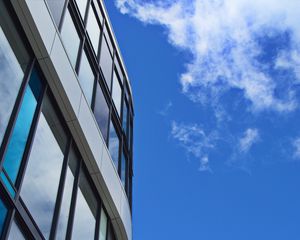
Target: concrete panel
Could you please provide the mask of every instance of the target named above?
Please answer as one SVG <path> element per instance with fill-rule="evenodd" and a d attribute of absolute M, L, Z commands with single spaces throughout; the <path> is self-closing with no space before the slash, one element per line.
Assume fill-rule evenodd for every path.
<path fill-rule="evenodd" d="M 74 70 L 69 61 L 64 48 L 60 39 L 58 35 L 56 35 L 48 63 L 48 67 L 50 72 L 54 79 L 56 79 L 55 83 L 63 99 L 66 103 L 67 109 L 70 114 L 70 119 L 66 119 L 67 121 L 75 119 L 78 115 L 81 98 L 82 91 L 78 82 L 76 74 Z"/>
<path fill-rule="evenodd" d="M 95 166 L 91 166 L 93 167 L 93 171 L 91 171 L 91 174 L 95 173 L 99 173 L 102 164 L 101 162 L 103 150 L 104 143 L 100 135 L 101 134 L 96 124 L 93 114 L 84 97 L 82 97 L 79 110 L 78 121 L 82 130 L 88 145 L 87 148 L 88 150 L 89 148 L 92 154 L 91 159 L 91 163 Z"/>

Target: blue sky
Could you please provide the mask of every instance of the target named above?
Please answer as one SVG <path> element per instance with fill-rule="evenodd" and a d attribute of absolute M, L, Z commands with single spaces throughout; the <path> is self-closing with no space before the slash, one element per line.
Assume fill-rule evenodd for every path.
<path fill-rule="evenodd" d="M 133 217 L 134 239 L 143 240 L 158 239 L 250 240 L 281 239 L 300 240 L 300 193 L 299 189 L 300 175 L 300 129 L 299 125 L 300 81 L 300 35 L 299 14 L 300 2 L 296 0 L 283 1 L 259 0 L 248 1 L 244 0 L 179 0 L 173 1 L 105 0 L 107 7 L 132 84 L 135 104 L 134 181 Z"/>

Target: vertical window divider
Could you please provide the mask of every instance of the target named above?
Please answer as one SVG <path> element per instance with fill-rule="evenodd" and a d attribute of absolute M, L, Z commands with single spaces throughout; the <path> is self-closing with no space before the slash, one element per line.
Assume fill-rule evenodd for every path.
<path fill-rule="evenodd" d="M 72 193 L 72 197 L 71 200 L 69 217 L 68 222 L 67 228 L 66 239 L 71 239 L 72 237 L 72 232 L 74 220 L 75 211 L 77 195 L 79 184 L 80 175 L 82 166 L 82 159 L 79 160 L 78 165 L 76 171 Z"/>
<path fill-rule="evenodd" d="M 72 138 L 70 133 L 68 133 L 68 142 L 66 147 L 63 161 L 63 165 L 61 174 L 60 179 L 58 191 L 56 201 L 54 213 L 52 221 L 52 223 L 49 240 L 55 239 L 57 228 L 58 220 L 61 208 L 61 206 L 65 184 L 66 177 L 69 160 L 70 151 L 72 143 Z"/>
<path fill-rule="evenodd" d="M 59 25 L 57 27 L 59 32 L 61 32 L 62 26 L 63 26 L 63 22 L 65 17 L 65 14 L 68 9 L 69 1 L 71 0 L 65 0 L 65 2 L 61 16 L 59 23 Z"/>
<path fill-rule="evenodd" d="M 98 200 L 98 204 L 97 215 L 96 220 L 95 235 L 95 240 L 99 240 L 100 232 L 100 222 L 101 214 L 102 204 L 101 199 L 99 202 Z M 98 196 L 97 197 L 98 199 Z"/>

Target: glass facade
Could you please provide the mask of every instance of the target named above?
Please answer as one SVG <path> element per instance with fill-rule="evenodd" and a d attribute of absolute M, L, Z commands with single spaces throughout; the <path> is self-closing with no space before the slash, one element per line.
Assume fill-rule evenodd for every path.
<path fill-rule="evenodd" d="M 64 118 L 66 110 L 59 108 L 64 104 L 58 97 L 54 84 L 50 84 L 38 62 L 10 1 L 0 0 L 0 191 L 0 239 L 98 239 L 102 240 L 115 239 L 113 225 L 93 179 L 86 165 L 88 161 L 79 137 L 69 130 L 71 123 Z M 113 41 L 111 32 L 107 27 L 107 21 L 102 12 L 102 6 L 96 0 L 60 0 L 54 1 L 46 0 L 47 6 L 59 30 L 61 40 L 79 81 L 83 94 L 91 109 L 91 113 L 109 150 L 111 158 L 122 181 L 126 193 L 130 194 L 126 186 L 131 181 L 129 173 L 132 152 L 123 124 L 125 114 L 128 122 L 133 121 L 133 113 L 131 96 L 127 94 L 128 99 L 124 100 L 125 73 Z M 122 109 L 126 100 L 126 110 Z M 129 202 L 132 196 L 128 196 Z"/>

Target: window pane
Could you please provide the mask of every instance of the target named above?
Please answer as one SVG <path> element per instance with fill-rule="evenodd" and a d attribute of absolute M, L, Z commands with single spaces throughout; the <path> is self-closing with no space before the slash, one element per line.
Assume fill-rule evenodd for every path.
<path fill-rule="evenodd" d="M 59 25 L 60 20 L 61 16 L 64 6 L 65 0 L 47 0 L 48 5 L 54 19 L 57 26 Z"/>
<path fill-rule="evenodd" d="M 102 208 L 101 210 L 100 225 L 99 240 L 106 240 L 107 230 L 107 216 L 104 210 Z"/>
<path fill-rule="evenodd" d="M 84 19 L 85 13 L 86 12 L 87 0 L 76 0 L 76 3 L 77 5 L 82 18 L 83 19 Z"/>
<path fill-rule="evenodd" d="M 75 214 L 74 219 L 72 239 L 94 239 L 95 229 L 96 224 L 97 206 L 97 201 L 90 186 L 84 173 L 82 171 L 80 178 L 79 187 L 77 195 Z"/>
<path fill-rule="evenodd" d="M 111 54 L 108 48 L 108 46 L 105 40 L 103 37 L 101 49 L 100 64 L 102 72 L 106 82 L 109 89 L 111 88 L 111 83 L 112 67 L 112 63 L 113 63 Z"/>
<path fill-rule="evenodd" d="M 122 183 L 124 187 L 125 190 L 126 188 L 126 177 L 127 161 L 125 156 L 123 152 L 122 154 L 121 165 L 121 176 L 120 176 Z"/>
<path fill-rule="evenodd" d="M 120 117 L 121 109 L 121 105 L 122 93 L 122 89 L 120 83 L 118 79 L 118 76 L 115 71 L 113 75 L 113 84 L 112 97 L 114 101 L 115 106 Z"/>
<path fill-rule="evenodd" d="M 120 141 L 115 129 L 115 128 L 112 122 L 111 121 L 110 125 L 109 146 L 109 150 L 113 161 L 115 165 L 117 170 L 118 170 L 119 151 L 119 141 Z"/>
<path fill-rule="evenodd" d="M 8 240 L 21 240 L 26 239 L 19 227 L 15 220 L 13 220 L 10 231 L 8 238 Z"/>
<path fill-rule="evenodd" d="M 101 132 L 103 137 L 105 141 L 107 140 L 108 126 L 109 109 L 106 101 L 102 91 L 101 87 L 98 82 L 96 88 L 96 96 L 94 113 L 95 117 Z"/>
<path fill-rule="evenodd" d="M 98 51 L 98 47 L 100 35 L 100 28 L 97 21 L 95 14 L 95 13 L 92 7 L 91 6 L 89 13 L 87 24 L 87 31 L 94 49 L 94 50 L 97 56 Z"/>
<path fill-rule="evenodd" d="M 65 239 L 67 227 L 69 216 L 70 207 L 72 194 L 75 175 L 75 174 L 77 167 L 78 162 L 78 158 L 73 148 L 71 148 L 69 155 L 69 162 L 66 177 L 64 186 L 64 190 L 62 202 L 61 204 L 60 215 L 57 226 L 57 232 L 56 239 Z"/>
<path fill-rule="evenodd" d="M 61 32 L 62 41 L 64 42 L 64 45 L 67 52 L 72 65 L 75 67 L 77 58 L 78 51 L 80 43 L 80 39 L 77 31 L 75 27 L 74 23 L 72 19 L 69 11 L 67 11 L 65 15 L 65 20 L 64 18 L 63 26 Z"/>
<path fill-rule="evenodd" d="M 43 105 L 42 112 L 40 116 L 30 154 L 21 192 L 21 196 L 29 211 L 46 239 L 49 237 L 50 230 L 58 187 L 67 139 L 66 134 L 52 105 L 48 96 L 46 96 Z"/>
<path fill-rule="evenodd" d="M 94 81 L 95 77 L 88 60 L 85 52 L 83 52 L 81 60 L 80 67 L 78 75 L 79 81 L 86 98 L 89 104 L 90 106 L 92 101 L 93 91 Z"/>
<path fill-rule="evenodd" d="M 15 125 L 7 150 L 4 161 L 4 167 L 11 181 L 15 183 L 23 155 L 34 115 L 37 104 L 37 101 L 41 92 L 41 88 L 42 88 L 38 73 L 34 69 L 33 71 L 30 80 L 29 86 L 27 86 L 22 103 Z"/>
<path fill-rule="evenodd" d="M 19 91 L 24 74 L 24 72 L 28 65 L 30 60 L 29 55 L 22 41 L 21 42 L 22 37 L 18 33 L 14 25 L 12 20 L 9 16 L 3 0 L 0 0 L 0 145 L 1 143 L 10 117 L 14 106 L 17 95 Z"/>
<path fill-rule="evenodd" d="M 7 210 L 6 206 L 4 204 L 0 198 L 0 238 L 4 227 L 5 221 L 7 214 L 8 211 Z"/>
<path fill-rule="evenodd" d="M 126 98 L 124 99 L 123 112 L 123 120 L 122 122 L 123 128 L 125 132 L 125 133 L 127 137 L 127 133 L 128 119 L 128 104 L 126 100 Z"/>

